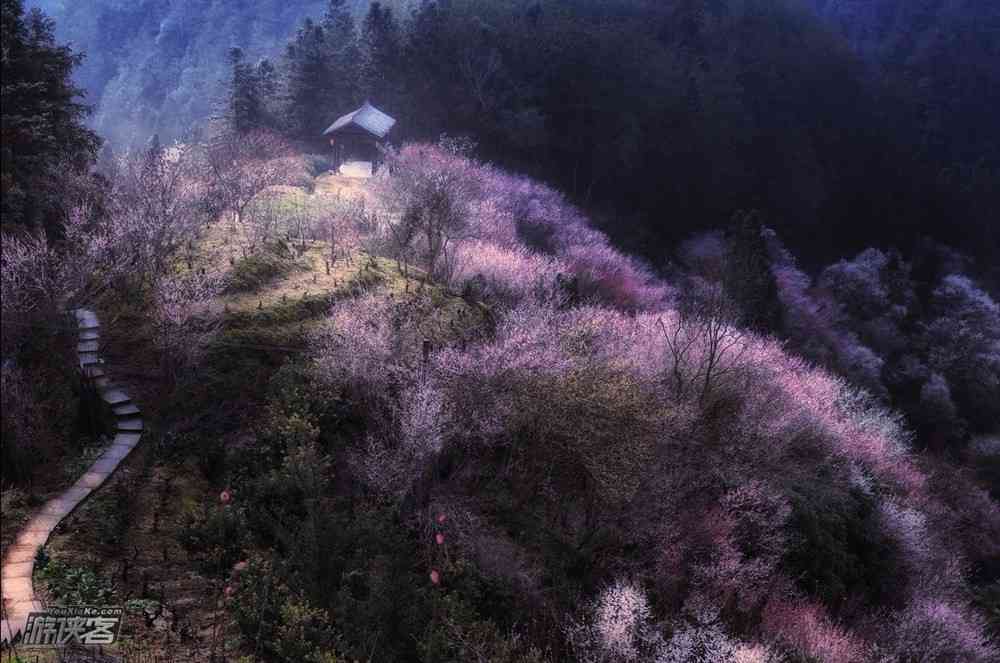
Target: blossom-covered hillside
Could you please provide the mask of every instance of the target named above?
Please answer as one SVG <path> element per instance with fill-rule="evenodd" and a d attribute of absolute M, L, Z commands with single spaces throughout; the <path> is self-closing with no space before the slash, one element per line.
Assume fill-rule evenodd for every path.
<path fill-rule="evenodd" d="M 958 500 L 936 496 L 933 478 L 910 451 L 905 424 L 870 395 L 784 352 L 779 344 L 726 323 L 724 293 L 708 293 L 694 306 L 613 248 L 556 191 L 431 145 L 410 145 L 395 156 L 377 184 L 383 207 L 367 245 L 383 255 L 427 266 L 426 278 L 489 312 L 480 325 L 452 319 L 448 332 L 431 343 L 418 330 L 433 308 L 429 285 L 415 282 L 409 298 L 374 291 L 336 304 L 305 369 L 321 394 L 335 394 L 350 429 L 332 430 L 319 418 L 297 447 L 288 441 L 284 453 L 328 456 L 334 471 L 319 480 L 351 505 L 351 516 L 309 512 L 367 541 L 373 527 L 392 527 L 395 539 L 360 556 L 341 543 L 332 553 L 340 577 L 313 578 L 331 590 L 315 599 L 354 653 L 377 641 L 387 657 L 454 660 L 719 661 L 988 661 L 997 654 L 968 586 L 969 556 L 995 555 L 1000 537 L 1000 513 L 986 496 L 968 488 Z M 279 417 L 290 427 L 298 412 Z"/>
<path fill-rule="evenodd" d="M 0 651 L 16 644 L 35 606 L 124 606 L 119 641 L 100 654 L 109 661 L 529 663 L 986 663 L 1000 660 L 1000 229 L 1000 134 L 992 121 L 1000 94 L 1000 11 L 982 0 L 259 0 L 0 0 L 2 98 L 0 156 L 1 607 Z"/>

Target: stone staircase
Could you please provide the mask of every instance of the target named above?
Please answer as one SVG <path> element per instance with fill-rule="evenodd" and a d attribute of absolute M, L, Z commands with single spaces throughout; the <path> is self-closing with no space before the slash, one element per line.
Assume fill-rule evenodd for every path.
<path fill-rule="evenodd" d="M 36 555 L 60 522 L 105 482 L 140 441 L 143 429 L 143 423 L 140 410 L 123 390 L 115 386 L 105 372 L 100 354 L 100 324 L 95 312 L 85 309 L 78 309 L 74 312 L 78 324 L 79 338 L 77 349 L 80 369 L 88 380 L 92 382 L 103 400 L 111 406 L 116 419 L 116 433 L 111 445 L 73 486 L 49 501 L 32 517 L 6 552 L 2 563 L 0 585 L 3 610 L 0 638 L 4 644 L 18 640 L 30 612 L 43 609 L 33 590 L 32 577 Z"/>

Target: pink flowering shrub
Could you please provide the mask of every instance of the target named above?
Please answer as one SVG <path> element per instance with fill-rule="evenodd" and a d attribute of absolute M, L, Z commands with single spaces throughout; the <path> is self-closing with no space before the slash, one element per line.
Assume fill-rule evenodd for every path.
<path fill-rule="evenodd" d="M 606 244 L 569 245 L 561 255 L 568 263 L 572 274 L 578 279 L 580 295 L 583 300 L 602 303 L 624 310 L 661 310 L 671 291 L 661 282 L 657 281 L 647 269 Z"/>
<path fill-rule="evenodd" d="M 2 356 L 10 356 L 21 342 L 31 334 L 30 324 L 45 321 L 55 313 L 58 297 L 66 291 L 66 283 L 60 276 L 60 256 L 43 236 L 20 236 L 4 233 L 2 239 L 2 258 L 0 264 L 0 304 L 2 308 Z"/>
<path fill-rule="evenodd" d="M 943 503 L 929 486 L 935 474 L 911 453 L 911 434 L 899 417 L 868 392 L 788 352 L 783 344 L 735 325 L 715 282 L 699 275 L 684 284 L 699 289 L 691 307 L 642 266 L 621 255 L 555 192 L 533 182 L 430 146 L 407 146 L 397 156 L 412 169 L 442 174 L 465 199 L 443 203 L 446 213 L 462 208 L 461 232 L 448 237 L 430 293 L 369 292 L 334 304 L 327 326 L 314 336 L 315 367 L 321 379 L 337 387 L 357 423 L 342 457 L 345 481 L 414 528 L 423 584 L 432 568 L 443 594 L 499 585 L 505 610 L 526 610 L 562 626 L 563 646 L 579 661 L 768 662 L 795 659 L 851 663 L 913 639 L 912 632 L 892 631 L 883 615 L 906 609 L 912 622 L 927 620 L 960 651 L 975 651 L 975 618 L 955 607 L 967 586 L 962 572 L 973 556 L 948 544 L 971 518 L 995 522 L 981 496 L 963 495 Z M 883 357 L 837 324 L 844 314 L 834 294 L 875 288 L 871 273 L 847 265 L 828 272 L 825 291 L 787 261 L 773 269 L 789 328 L 813 343 L 808 354 L 879 386 Z M 721 270 L 719 239 L 708 236 L 687 246 L 687 256 L 704 275 Z M 914 366 L 930 401 L 947 410 L 944 385 L 925 366 Z M 961 538 L 968 551 L 989 549 L 982 539 Z M 940 608 L 910 608 L 921 594 Z M 455 330 L 475 318 L 470 334 Z"/>
<path fill-rule="evenodd" d="M 985 634 L 985 624 L 983 619 L 958 603 L 929 597 L 916 598 L 908 607 L 893 619 L 890 634 L 885 637 L 890 644 L 889 648 L 900 660 L 928 662 L 935 661 L 947 661 L 959 663 L 985 663 L 996 660 L 997 649 Z"/>
<path fill-rule="evenodd" d="M 759 482 L 752 482 L 728 492 L 721 500 L 718 507 L 712 511 L 706 524 L 710 532 L 713 548 L 710 561 L 698 570 L 705 584 L 725 601 L 734 598 L 740 610 L 750 612 L 765 600 L 780 571 L 780 564 L 787 548 L 784 529 L 790 513 L 790 506 L 782 496 Z"/>
<path fill-rule="evenodd" d="M 433 233 L 426 232 L 426 222 L 416 224 L 425 230 L 412 232 L 436 267 L 446 263 L 455 268 L 447 270 L 454 283 L 460 287 L 481 276 L 485 283 L 483 296 L 496 296 L 500 302 L 510 306 L 512 298 L 534 294 L 534 284 L 542 283 L 549 290 L 557 273 L 566 281 L 570 296 L 626 310 L 662 310 L 671 292 L 662 281 L 658 281 L 644 265 L 612 248 L 603 234 L 589 227 L 587 220 L 554 191 L 535 182 L 474 161 L 462 155 L 425 144 L 409 144 L 391 156 L 394 175 L 381 178 L 379 187 L 387 207 L 405 225 L 408 218 L 428 220 L 431 209 L 441 218 Z"/>
<path fill-rule="evenodd" d="M 651 661 L 661 645 L 661 638 L 652 622 L 651 608 L 642 588 L 634 583 L 619 579 L 604 588 L 595 600 L 587 606 L 581 620 L 572 620 L 566 627 L 567 637 L 579 661 L 589 663 L 620 661 L 628 662 Z"/>
<path fill-rule="evenodd" d="M 851 663 L 865 660 L 866 644 L 831 621 L 820 606 L 801 599 L 785 599 L 776 597 L 769 601 L 763 612 L 762 629 L 769 637 L 790 647 L 798 653 L 824 663 Z"/>
<path fill-rule="evenodd" d="M 523 247 L 508 248 L 498 244 L 471 241 L 461 244 L 456 250 L 456 271 L 452 277 L 455 282 L 470 290 L 477 297 L 487 301 L 507 306 L 513 306 L 533 299 L 543 303 L 556 303 L 565 296 L 558 284 L 561 271 L 559 262 L 550 257 L 532 252 Z"/>
<path fill-rule="evenodd" d="M 313 339 L 319 370 L 330 383 L 344 384 L 361 389 L 371 384 L 375 391 L 365 392 L 377 398 L 378 389 L 400 371 L 411 355 L 402 353 L 413 352 L 411 348 L 394 343 L 391 325 L 391 304 L 383 298 L 370 294 L 335 305 L 330 316 L 330 325 Z"/>
<path fill-rule="evenodd" d="M 729 633 L 719 607 L 702 596 L 695 594 L 685 604 L 681 619 L 674 623 L 671 638 L 660 646 L 655 659 L 656 663 L 776 663 L 784 659 L 765 644 L 741 642 Z"/>

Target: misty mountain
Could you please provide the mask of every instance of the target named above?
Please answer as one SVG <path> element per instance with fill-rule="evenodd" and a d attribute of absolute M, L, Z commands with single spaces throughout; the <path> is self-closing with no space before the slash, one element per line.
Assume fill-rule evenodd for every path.
<path fill-rule="evenodd" d="M 217 107 L 220 83 L 228 76 L 226 53 L 232 46 L 242 48 L 250 58 L 276 57 L 304 17 L 322 15 L 328 3 L 324 0 L 274 0 L 230 2 L 223 0 L 96 0 L 92 2 L 65 2 L 61 0 L 38 0 L 33 2 L 57 20 L 57 36 L 88 56 L 76 74 L 77 82 L 87 91 L 87 101 L 96 109 L 90 123 L 104 138 L 116 146 L 145 141 L 155 132 L 165 140 L 180 138 L 196 123 L 211 117 Z M 360 12 L 367 10 L 368 0 L 351 0 L 347 3 Z"/>

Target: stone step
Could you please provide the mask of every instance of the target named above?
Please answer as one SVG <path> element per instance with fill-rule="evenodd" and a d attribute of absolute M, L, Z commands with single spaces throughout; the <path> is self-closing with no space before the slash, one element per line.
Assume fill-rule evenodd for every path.
<path fill-rule="evenodd" d="M 0 573 L 4 614 L 1 636 L 7 641 L 23 629 L 28 613 L 42 609 L 34 594 L 31 577 L 37 553 L 60 523 L 84 500 L 102 485 L 139 443 L 144 426 L 139 410 L 123 390 L 113 386 L 103 367 L 103 361 L 98 354 L 100 343 L 100 324 L 95 313 L 88 309 L 77 309 L 74 313 L 79 327 L 78 360 L 85 376 L 96 385 L 103 400 L 110 405 L 117 418 L 116 427 L 118 431 L 113 442 L 76 482 L 73 486 L 49 501 L 35 514 L 18 534 L 12 545 L 7 548 Z"/>
<path fill-rule="evenodd" d="M 140 414 L 140 410 L 134 403 L 127 403 L 129 404 L 120 405 L 113 407 L 113 413 L 119 417 L 127 417 L 127 416 Z"/>
<path fill-rule="evenodd" d="M 104 453 L 98 461 L 92 468 L 93 471 L 99 473 L 103 472 L 106 476 L 111 474 L 117 467 L 134 449 L 134 445 L 122 444 L 113 444 Z"/>
<path fill-rule="evenodd" d="M 35 558 L 36 550 L 33 546 L 23 545 L 11 545 L 7 550 L 4 559 L 4 563 L 20 563 L 33 560 Z"/>
<path fill-rule="evenodd" d="M 79 487 L 86 488 L 92 491 L 100 487 L 107 478 L 109 474 L 99 472 L 89 471 L 83 475 L 74 485 Z"/>
<path fill-rule="evenodd" d="M 75 313 L 79 326 L 85 328 L 92 328 L 98 326 L 99 324 L 98 318 L 94 312 L 88 309 L 77 309 Z"/>
<path fill-rule="evenodd" d="M 142 435 L 140 432 L 120 432 L 115 435 L 113 442 L 113 446 L 123 446 L 133 448 L 139 443 Z"/>
<path fill-rule="evenodd" d="M 23 530 L 18 535 L 15 541 L 15 545 L 22 546 L 32 546 L 36 548 L 44 544 L 48 538 L 48 533 L 35 530 Z"/>
<path fill-rule="evenodd" d="M 49 533 L 59 524 L 61 517 L 55 514 L 39 514 L 30 519 L 23 531 L 30 532 L 42 532 Z"/>
<path fill-rule="evenodd" d="M 56 515 L 63 518 L 69 514 L 77 504 L 61 495 L 58 497 L 54 498 L 47 503 L 40 513 L 48 515 Z"/>
<path fill-rule="evenodd" d="M 115 447 L 113 444 L 98 460 L 93 463 L 90 469 L 91 472 L 104 475 L 105 477 L 115 470 L 123 457 L 121 454 L 121 447 Z"/>
<path fill-rule="evenodd" d="M 120 389 L 116 388 L 111 388 L 101 394 L 102 399 L 107 403 L 111 405 L 118 405 L 127 403 L 131 401 L 130 397 Z"/>
<path fill-rule="evenodd" d="M 102 363 L 102 361 L 96 352 L 92 353 L 80 353 L 79 358 L 80 366 L 85 367 L 93 365 L 98 365 Z"/>
<path fill-rule="evenodd" d="M 31 600 L 33 596 L 31 578 L 30 576 L 11 578 L 5 578 L 3 582 L 4 588 L 4 592 L 8 601 L 12 603 L 27 600 Z"/>
<path fill-rule="evenodd" d="M 91 490 L 87 488 L 78 486 L 73 486 L 62 493 L 58 499 L 62 500 L 69 509 L 71 511 L 90 494 Z"/>
<path fill-rule="evenodd" d="M 9 562 L 3 566 L 2 573 L 2 579 L 5 584 L 10 579 L 26 577 L 30 578 L 32 574 L 34 564 L 34 560 L 22 562 Z"/>
<path fill-rule="evenodd" d="M 129 432 L 134 431 L 143 431 L 143 422 L 141 418 L 135 417 L 134 418 L 122 419 L 117 422 L 117 430 Z"/>

